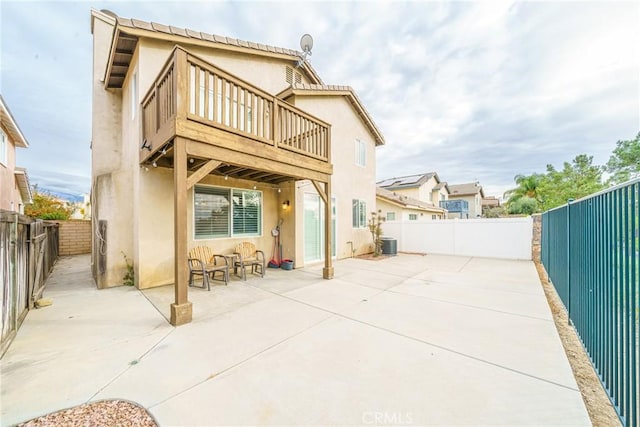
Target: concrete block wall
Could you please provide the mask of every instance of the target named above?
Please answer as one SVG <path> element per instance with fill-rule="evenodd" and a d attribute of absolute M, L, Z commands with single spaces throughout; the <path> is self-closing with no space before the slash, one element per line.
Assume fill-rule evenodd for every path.
<path fill-rule="evenodd" d="M 59 256 L 85 254 L 91 253 L 91 220 L 69 220 L 67 221 L 59 221 Z"/>

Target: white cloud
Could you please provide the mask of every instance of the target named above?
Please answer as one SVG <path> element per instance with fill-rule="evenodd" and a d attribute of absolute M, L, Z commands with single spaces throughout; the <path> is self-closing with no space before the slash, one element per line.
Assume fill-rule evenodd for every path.
<path fill-rule="evenodd" d="M 121 15 L 297 49 L 300 36 L 310 32 L 316 41 L 310 60 L 326 82 L 353 86 L 389 142 L 378 150 L 378 178 L 436 170 L 447 182 L 479 181 L 496 196 L 513 185 L 513 175 L 543 171 L 547 163 L 560 164 L 583 152 L 594 155 L 597 163 L 605 163 L 617 139 L 632 138 L 639 131 L 640 59 L 639 3 L 614 2 L 301 2 L 118 2 L 91 4 L 86 2 L 2 3 L 2 93 L 33 146 L 19 153 L 19 162 L 44 178 L 47 172 L 72 174 L 88 191 L 90 120 L 91 39 L 89 28 L 89 7 L 108 8 Z"/>

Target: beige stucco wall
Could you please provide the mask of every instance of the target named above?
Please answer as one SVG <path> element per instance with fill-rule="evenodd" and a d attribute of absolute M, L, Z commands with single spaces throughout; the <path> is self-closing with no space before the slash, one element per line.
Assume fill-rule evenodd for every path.
<path fill-rule="evenodd" d="M 174 277 L 174 249 L 173 228 L 174 224 L 173 187 L 173 170 L 161 168 L 151 168 L 142 172 L 140 182 L 140 212 L 137 236 L 138 246 L 137 270 L 138 286 L 143 289 L 173 283 Z M 262 192 L 262 232 L 260 236 L 254 237 L 221 238 L 215 239 L 195 239 L 193 226 L 194 222 L 194 189 L 189 190 L 187 197 L 188 249 L 203 245 L 212 248 L 216 254 L 231 254 L 237 244 L 243 241 L 249 241 L 265 252 L 267 260 L 271 258 L 273 241 L 271 231 L 277 224 L 280 218 L 284 218 L 283 229 L 288 227 L 287 212 L 282 209 L 282 199 L 288 195 L 288 185 L 281 185 L 281 193 L 276 192 L 278 187 L 245 180 L 227 179 L 209 175 L 197 185 L 209 185 L 227 188 L 250 189 L 255 185 L 257 190 Z M 291 243 L 290 237 L 283 241 L 283 246 L 288 249 Z"/>
<path fill-rule="evenodd" d="M 267 57 L 249 56 L 235 52 L 214 50 L 198 46 L 183 45 L 189 52 L 242 79 L 265 91 L 275 95 L 289 86 L 285 78 L 285 66 L 295 67 L 295 62 Z M 138 43 L 141 51 L 141 58 L 140 85 L 142 89 L 141 99 L 157 76 L 173 48 L 174 44 L 164 41 L 143 39 Z M 303 83 L 308 83 L 306 76 L 302 75 Z"/>
<path fill-rule="evenodd" d="M 126 270 L 125 253 L 130 259 L 134 259 L 133 207 L 135 203 L 133 188 L 134 175 L 131 166 L 137 156 L 137 141 L 133 142 L 122 140 L 131 133 L 123 125 L 123 116 L 130 111 L 123 108 L 123 91 L 119 89 L 105 89 L 103 81 L 113 28 L 110 24 L 95 18 L 93 26 L 94 55 L 93 62 L 92 118 L 92 196 L 93 226 L 95 231 L 100 221 L 107 221 L 107 233 L 97 238 L 93 232 L 93 246 L 92 265 L 97 285 L 100 288 L 120 285 Z M 102 272 L 98 270 L 99 257 L 105 257 L 106 269 Z"/>
<path fill-rule="evenodd" d="M 437 183 L 434 177 L 433 177 L 428 180 L 422 185 L 420 186 L 419 191 L 419 196 L 421 196 L 417 199 L 424 201 L 432 202 L 432 194 L 433 188 Z"/>
<path fill-rule="evenodd" d="M 370 216 L 370 212 L 376 211 L 375 184 L 375 170 L 376 166 L 375 145 L 373 138 L 344 96 L 297 96 L 291 101 L 298 107 L 331 124 L 331 158 L 334 169 L 332 180 L 332 194 L 336 200 L 336 259 L 351 257 L 351 242 L 357 254 L 369 253 L 372 249 L 371 235 L 368 228 L 353 228 L 352 217 L 352 199 L 365 200 L 367 209 L 367 220 Z M 296 260 L 303 260 L 303 213 L 299 208 L 296 224 L 298 242 Z M 355 152 L 355 139 L 366 142 L 366 167 L 356 165 Z M 296 205 L 301 207 L 305 192 L 315 193 L 315 189 L 310 183 L 300 182 L 297 184 Z M 302 265 L 296 261 L 296 266 Z"/>
<path fill-rule="evenodd" d="M 12 139 L 7 131 L 2 127 L 7 143 L 7 155 L 5 163 L 0 162 L 0 209 L 19 212 L 22 205 L 22 200 L 20 192 L 15 179 L 16 153 L 15 143 Z"/>
<path fill-rule="evenodd" d="M 448 200 L 449 198 L 449 194 L 445 187 L 443 185 L 443 187 L 436 191 L 432 191 L 433 200 L 431 201 L 437 206 L 439 206 L 439 202 L 443 200 Z"/>

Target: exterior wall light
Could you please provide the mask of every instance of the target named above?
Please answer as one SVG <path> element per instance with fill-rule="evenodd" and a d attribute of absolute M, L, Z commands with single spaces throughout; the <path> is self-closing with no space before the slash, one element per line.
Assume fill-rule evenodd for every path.
<path fill-rule="evenodd" d="M 287 209 L 290 205 L 290 201 L 288 200 L 287 200 L 282 203 L 282 205 L 283 209 Z"/>

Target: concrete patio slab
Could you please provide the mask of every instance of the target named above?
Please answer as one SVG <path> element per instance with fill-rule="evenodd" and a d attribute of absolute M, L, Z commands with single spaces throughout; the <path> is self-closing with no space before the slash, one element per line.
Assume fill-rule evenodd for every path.
<path fill-rule="evenodd" d="M 255 303 L 273 297 L 272 293 L 250 286 L 242 286 L 232 285 L 232 287 L 216 282 L 211 284 L 211 290 L 196 288 L 189 288 L 189 299 L 193 304 L 193 322 L 199 322 L 206 321 L 206 319 L 220 315 L 234 310 L 249 304 Z M 142 293 L 162 315 L 167 321 L 170 317 L 170 304 L 174 302 L 174 285 L 168 285 L 155 288 L 147 289 L 143 290 Z"/>
<path fill-rule="evenodd" d="M 104 398 L 126 398 L 144 404 L 162 425 L 589 425 L 589 419 L 554 326 L 532 263 L 458 257 L 402 255 L 377 261 L 350 259 L 336 262 L 336 280 L 321 280 L 321 265 L 293 271 L 272 270 L 263 278 L 251 277 L 245 282 L 235 279 L 226 286 L 217 284 L 210 290 L 188 289 L 194 308 L 194 322 L 175 329 L 165 320 L 174 292 L 170 286 L 140 292 L 132 287 L 97 291 L 90 276 L 87 257 L 62 258 L 56 265 L 45 295 L 54 299 L 53 306 L 30 312 L 10 349 L 0 363 L 2 386 L 2 425 L 9 425 L 68 406 Z"/>
<path fill-rule="evenodd" d="M 403 276 L 386 273 L 374 270 L 366 270 L 361 268 L 360 270 L 347 274 L 341 277 L 341 280 L 352 283 L 370 287 L 382 290 L 390 288 L 402 282 L 406 278 Z M 371 261 L 371 263 L 378 263 L 381 261 Z"/>
<path fill-rule="evenodd" d="M 211 381 L 205 382 L 172 399 L 150 408 L 160 423 L 168 425 L 262 425 L 278 424 L 299 425 L 355 425 L 372 424 L 393 425 L 583 425 L 588 421 L 581 410 L 581 398 L 578 392 L 480 362 L 348 319 L 332 318 L 270 350 Z M 549 393 L 559 398 L 563 403 L 545 401 Z M 373 423 L 375 419 L 386 419 L 386 422 Z M 186 406 L 191 409 L 186 412 L 180 409 Z"/>
<path fill-rule="evenodd" d="M 53 300 L 53 305 L 29 312 L 14 342 L 0 362 L 1 381 L 2 425 L 10 425 L 45 413 L 85 402 L 111 380 L 125 370 L 160 340 L 174 330 L 134 287 L 122 287 L 97 291 L 90 275 L 88 256 L 61 258 L 47 284 L 45 295 Z"/>
<path fill-rule="evenodd" d="M 423 297 L 438 301 L 474 307 L 481 307 L 492 310 L 549 320 L 553 321 L 546 299 L 538 298 L 532 298 L 528 293 L 484 287 L 477 287 L 472 285 L 462 286 L 456 286 L 451 283 L 430 282 L 411 278 L 388 290 L 392 292 Z"/>
<path fill-rule="evenodd" d="M 286 299 L 273 297 L 209 319 L 205 322 L 195 323 L 188 327 L 178 328 L 136 364 L 111 383 L 94 397 L 98 400 L 108 398 L 125 398 L 149 407 L 191 388 L 246 360 L 328 318 L 330 314 Z"/>
<path fill-rule="evenodd" d="M 339 279 L 335 279 L 330 281 L 324 281 L 299 289 L 283 294 L 287 297 L 300 302 L 332 312 L 338 312 L 346 310 L 381 292 L 381 290 L 374 288 L 350 283 L 344 280 Z"/>
<path fill-rule="evenodd" d="M 552 321 L 468 306 L 441 302 L 409 295 L 385 292 L 356 307 L 341 314 L 357 320 L 462 354 L 545 380 L 575 388 L 575 382 L 554 325 Z"/>

